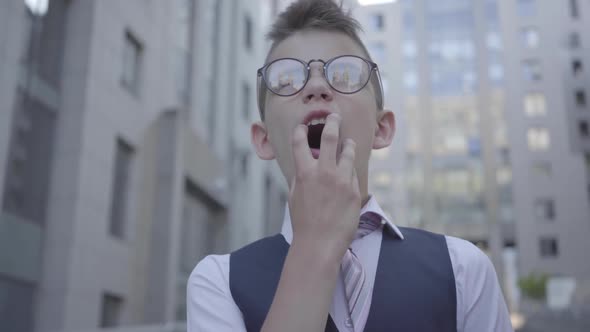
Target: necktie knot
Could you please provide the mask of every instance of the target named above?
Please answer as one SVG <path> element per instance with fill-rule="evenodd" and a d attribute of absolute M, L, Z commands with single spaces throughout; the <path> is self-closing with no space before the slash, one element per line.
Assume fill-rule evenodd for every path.
<path fill-rule="evenodd" d="M 381 226 L 381 222 L 382 220 L 381 216 L 376 213 L 372 212 L 366 212 L 361 215 L 358 228 L 356 234 L 355 239 L 361 238 L 367 235 Z"/>

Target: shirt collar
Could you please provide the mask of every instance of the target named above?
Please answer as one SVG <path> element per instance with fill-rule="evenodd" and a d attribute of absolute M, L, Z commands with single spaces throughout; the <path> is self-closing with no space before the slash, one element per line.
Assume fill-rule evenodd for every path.
<path fill-rule="evenodd" d="M 392 222 L 390 220 L 381 208 L 374 197 L 370 196 L 368 201 L 362 208 L 360 212 L 359 217 L 366 212 L 372 212 L 378 214 L 382 219 L 382 224 L 387 227 L 395 233 L 400 239 L 404 239 L 403 235 L 397 226 Z M 291 244 L 293 236 L 291 219 L 290 218 L 290 213 L 288 204 L 286 204 L 284 218 L 281 233 L 289 245 Z"/>

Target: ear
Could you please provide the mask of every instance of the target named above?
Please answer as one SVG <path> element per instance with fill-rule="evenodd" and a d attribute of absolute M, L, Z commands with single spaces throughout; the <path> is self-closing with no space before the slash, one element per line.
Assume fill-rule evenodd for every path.
<path fill-rule="evenodd" d="M 395 116 L 393 112 L 389 110 L 385 110 L 377 112 L 377 126 L 375 130 L 375 134 L 372 149 L 379 149 L 384 148 L 390 145 L 393 139 L 395 132 Z"/>
<path fill-rule="evenodd" d="M 275 158 L 274 151 L 270 143 L 268 133 L 266 126 L 263 122 L 259 121 L 251 124 L 251 142 L 259 158 L 265 160 L 271 160 Z"/>

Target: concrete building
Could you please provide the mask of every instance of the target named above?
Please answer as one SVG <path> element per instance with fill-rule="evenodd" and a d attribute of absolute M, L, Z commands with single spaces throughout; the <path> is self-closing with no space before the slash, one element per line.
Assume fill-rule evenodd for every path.
<path fill-rule="evenodd" d="M 57 331 L 180 321 L 184 320 L 186 278 L 198 260 L 206 254 L 231 250 L 280 228 L 286 189 L 276 167 L 259 162 L 249 148 L 249 122 L 256 119 L 255 70 L 262 62 L 265 50 L 261 28 L 263 1 L 212 0 L 138 1 L 73 1 L 69 0 L 33 1 L 9 0 L 0 2 L 0 261 L 0 318 L 0 331 Z"/>
<path fill-rule="evenodd" d="M 489 250 L 499 270 L 502 247 L 515 245 L 512 209 L 509 151 L 504 113 L 506 109 L 503 65 L 501 61 L 503 53 L 497 5 L 494 1 L 447 1 L 407 0 L 376 5 L 356 7 L 353 12 L 365 28 L 364 38 L 373 58 L 380 66 L 386 91 L 386 106 L 394 111 L 397 117 L 397 134 L 389 152 L 374 151 L 371 183 L 373 192 L 382 200 L 398 223 L 465 238 Z"/>
<path fill-rule="evenodd" d="M 590 249 L 590 152 L 590 135 L 588 129 L 590 118 L 590 106 L 587 101 L 590 94 L 590 75 L 588 69 L 590 58 L 590 36 L 585 32 L 590 31 L 590 5 L 589 1 L 514 0 L 516 1 L 498 1 L 505 47 L 510 53 L 505 58 L 506 72 L 513 75 L 506 82 L 507 93 L 506 104 L 510 111 L 507 115 L 510 141 L 514 188 L 514 199 L 520 274 L 525 275 L 532 273 L 545 273 L 550 275 L 575 278 L 578 284 L 576 296 L 590 298 L 590 265 L 586 256 Z"/>
<path fill-rule="evenodd" d="M 588 297 L 589 264 L 585 263 L 584 254 L 589 251 L 590 220 L 589 195 L 590 170 L 588 101 L 590 82 L 586 63 L 590 56 L 588 36 L 582 32 L 590 29 L 590 4 L 586 1 L 515 0 L 507 1 L 487 0 L 465 1 L 402 0 L 385 4 L 355 7 L 352 11 L 366 29 L 364 38 L 385 79 L 386 105 L 396 112 L 398 124 L 396 139 L 390 151 L 374 153 L 371 184 L 374 191 L 393 214 L 396 222 L 465 238 L 488 249 L 499 273 L 507 267 L 505 280 L 510 280 L 513 288 L 516 278 L 534 273 L 572 277 Z M 508 261 L 515 261 L 517 269 L 500 264 L 502 252 Z M 516 261 L 512 250 L 505 247 L 517 247 Z"/>

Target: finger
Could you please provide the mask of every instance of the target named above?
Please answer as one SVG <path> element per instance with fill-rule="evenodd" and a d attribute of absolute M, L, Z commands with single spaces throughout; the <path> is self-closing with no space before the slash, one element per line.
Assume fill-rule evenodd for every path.
<path fill-rule="evenodd" d="M 326 119 L 326 123 L 322 132 L 320 147 L 321 151 L 320 152 L 319 161 L 320 167 L 336 168 L 336 158 L 338 145 L 340 125 L 341 119 L 340 115 L 335 113 L 331 113 Z"/>
<path fill-rule="evenodd" d="M 314 159 L 311 153 L 308 142 L 308 127 L 304 125 L 298 125 L 295 129 L 293 134 L 292 145 L 292 152 L 295 166 L 295 170 L 296 174 L 297 174 L 308 167 L 313 163 Z"/>
<path fill-rule="evenodd" d="M 359 182 L 359 180 L 356 172 L 356 168 L 354 166 L 352 169 L 352 182 L 353 190 L 358 193 L 360 193 Z"/>
<path fill-rule="evenodd" d="M 342 151 L 340 155 L 340 159 L 338 163 L 338 167 L 340 171 L 343 176 L 352 177 L 352 171 L 354 167 L 356 143 L 351 139 L 346 139 L 343 144 Z"/>
<path fill-rule="evenodd" d="M 289 185 L 289 198 L 293 197 L 295 189 L 296 183 L 296 178 L 297 177 L 293 176 Z"/>

